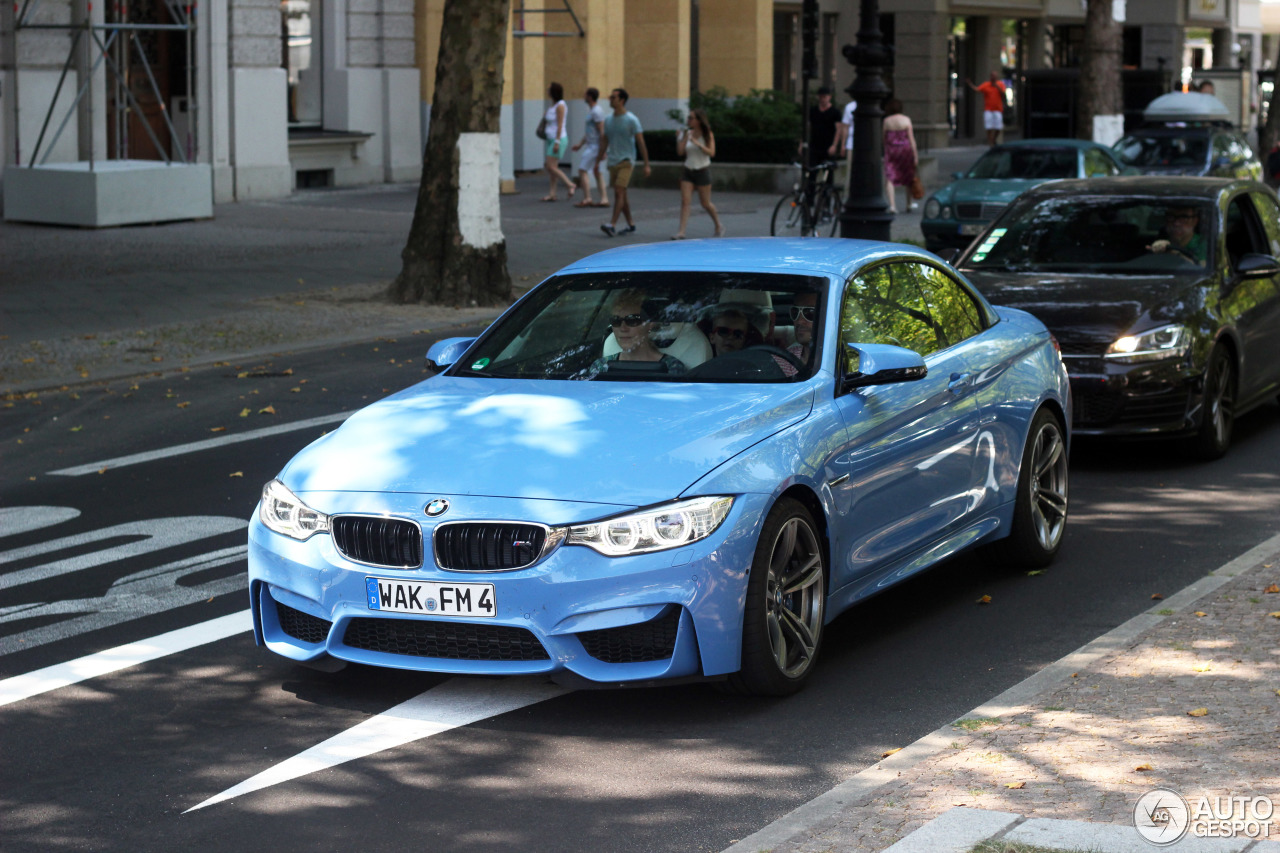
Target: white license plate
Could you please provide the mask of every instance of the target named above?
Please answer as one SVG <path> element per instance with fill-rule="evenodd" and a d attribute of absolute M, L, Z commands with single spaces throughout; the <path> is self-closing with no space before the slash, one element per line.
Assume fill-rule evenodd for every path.
<path fill-rule="evenodd" d="M 420 582 L 370 577 L 365 577 L 368 609 L 391 612 L 468 617 L 492 617 L 496 615 L 496 598 L 493 584 Z"/>
<path fill-rule="evenodd" d="M 961 224 L 959 227 L 959 234 L 963 236 L 973 236 L 982 232 L 986 226 L 986 223 L 980 224 Z"/>

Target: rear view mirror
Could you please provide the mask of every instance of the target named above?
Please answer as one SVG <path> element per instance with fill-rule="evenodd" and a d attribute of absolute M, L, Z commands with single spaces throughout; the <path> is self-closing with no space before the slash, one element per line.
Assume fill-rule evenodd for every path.
<path fill-rule="evenodd" d="M 1265 278 L 1280 275 L 1280 262 L 1274 256 L 1256 253 L 1246 253 L 1242 257 L 1236 269 L 1237 274 L 1242 278 L 1246 279 Z"/>
<path fill-rule="evenodd" d="M 456 362 L 474 342 L 475 338 L 454 337 L 439 340 L 430 347 L 426 356 L 427 367 L 437 371 L 447 368 Z"/>
<path fill-rule="evenodd" d="M 858 365 L 857 370 L 844 376 L 841 385 L 842 393 L 861 387 L 919 380 L 927 377 L 927 368 L 922 357 L 918 353 L 902 347 L 878 344 L 848 343 L 847 347 L 850 355 L 856 355 Z"/>

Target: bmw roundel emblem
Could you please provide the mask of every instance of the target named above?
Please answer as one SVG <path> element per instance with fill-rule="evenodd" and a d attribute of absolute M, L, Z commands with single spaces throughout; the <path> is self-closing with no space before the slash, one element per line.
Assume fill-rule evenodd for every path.
<path fill-rule="evenodd" d="M 441 498 L 432 501 L 426 505 L 425 510 L 426 514 L 431 517 L 437 517 L 444 514 L 448 510 L 450 505 L 448 500 Z"/>

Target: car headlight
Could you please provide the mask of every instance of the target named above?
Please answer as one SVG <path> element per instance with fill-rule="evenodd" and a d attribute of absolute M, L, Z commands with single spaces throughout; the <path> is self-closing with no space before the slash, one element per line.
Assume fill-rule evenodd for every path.
<path fill-rule="evenodd" d="M 1111 344 L 1104 357 L 1109 360 L 1124 363 L 1133 363 L 1181 358 L 1187 354 L 1191 341 L 1191 332 L 1187 327 L 1180 325 L 1167 325 L 1138 334 L 1123 336 Z"/>
<path fill-rule="evenodd" d="M 930 198 L 925 205 L 923 215 L 925 219 L 938 219 L 942 208 L 939 202 L 934 198 Z"/>
<path fill-rule="evenodd" d="M 684 500 L 591 523 L 569 527 L 564 545 L 585 545 L 606 556 L 622 556 L 657 551 L 684 546 L 707 537 L 721 525 L 735 500 L 728 496 L 709 496 Z"/>
<path fill-rule="evenodd" d="M 273 531 L 300 541 L 304 541 L 316 533 L 329 531 L 329 516 L 312 509 L 304 503 L 276 478 L 264 486 L 260 505 L 259 516 L 263 524 Z"/>

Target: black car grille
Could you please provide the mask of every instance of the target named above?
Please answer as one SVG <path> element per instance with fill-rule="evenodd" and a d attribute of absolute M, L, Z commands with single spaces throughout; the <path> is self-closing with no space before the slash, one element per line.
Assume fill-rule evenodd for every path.
<path fill-rule="evenodd" d="M 989 221 L 998 217 L 1008 205 L 991 203 L 959 203 L 955 205 L 956 218 Z"/>
<path fill-rule="evenodd" d="M 308 614 L 283 604 L 276 602 L 277 619 L 283 632 L 287 635 L 302 642 L 310 644 L 322 644 L 326 641 L 332 622 Z"/>
<path fill-rule="evenodd" d="M 540 661 L 549 659 L 547 652 L 537 638 L 527 629 L 510 626 L 432 621 L 371 618 L 355 618 L 349 622 L 343 641 L 348 647 L 383 653 L 429 658 L 482 661 Z"/>
<path fill-rule="evenodd" d="M 1104 355 L 1110 346 L 1111 341 L 1087 335 L 1076 333 L 1071 330 L 1057 330 L 1052 330 L 1064 356 L 1089 356 L 1096 357 Z"/>
<path fill-rule="evenodd" d="M 433 542 L 436 562 L 443 569 L 462 571 L 499 571 L 523 568 L 535 562 L 541 553 L 547 534 L 546 529 L 537 525 L 510 523 L 468 523 L 441 524 L 433 531 Z"/>
<path fill-rule="evenodd" d="M 681 609 L 676 606 L 670 606 L 656 618 L 643 623 L 614 628 L 583 632 L 576 635 L 590 656 L 605 663 L 631 663 L 670 659 L 674 650 Z"/>
<path fill-rule="evenodd" d="M 361 563 L 398 568 L 415 568 L 422 565 L 423 553 L 421 530 L 415 523 L 400 519 L 354 516 L 336 516 L 331 519 L 331 532 L 336 547 L 347 558 Z"/>
<path fill-rule="evenodd" d="M 1073 425 L 1083 427 L 1099 427 L 1109 425 L 1159 425 L 1179 420 L 1186 413 L 1188 401 L 1187 391 L 1181 389 L 1144 395 L 1125 395 L 1118 393 L 1097 393 L 1081 392 L 1073 388 L 1072 400 L 1073 410 Z"/>

